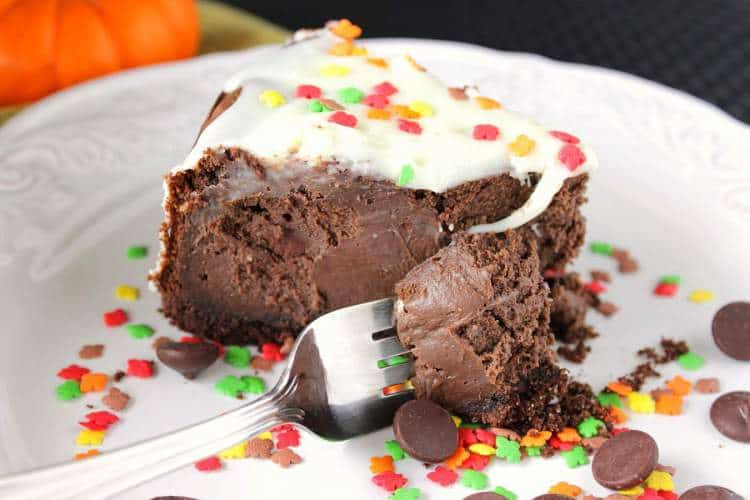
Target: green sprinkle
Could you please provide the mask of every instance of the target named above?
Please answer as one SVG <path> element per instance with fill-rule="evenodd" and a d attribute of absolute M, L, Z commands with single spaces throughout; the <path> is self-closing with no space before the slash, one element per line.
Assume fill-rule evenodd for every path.
<path fill-rule="evenodd" d="M 408 164 L 402 166 L 401 171 L 397 180 L 397 186 L 403 186 L 407 184 L 413 180 L 415 176 L 414 170 L 412 166 Z"/>
<path fill-rule="evenodd" d="M 579 434 L 583 437 L 588 438 L 593 437 L 598 435 L 600 427 L 605 427 L 604 422 L 600 420 L 593 417 L 588 417 L 579 423 L 577 427 Z"/>
<path fill-rule="evenodd" d="M 391 500 L 416 500 L 420 497 L 421 491 L 417 488 L 411 487 L 409 488 L 397 488 L 394 492 L 390 497 Z"/>
<path fill-rule="evenodd" d="M 233 375 L 227 375 L 221 379 L 215 384 L 215 388 L 218 392 L 227 396 L 236 398 L 241 393 L 245 390 L 245 383 L 237 377 Z"/>
<path fill-rule="evenodd" d="M 700 369 L 705 363 L 705 359 L 702 357 L 692 352 L 687 352 L 687 353 L 680 355 L 677 359 L 678 362 L 684 369 L 692 371 Z"/>
<path fill-rule="evenodd" d="M 128 332 L 132 338 L 137 339 L 141 339 L 148 338 L 152 336 L 154 332 L 153 328 L 147 325 L 143 324 L 127 324 L 125 327 Z"/>
<path fill-rule="evenodd" d="M 243 392 L 248 392 L 252 394 L 263 394 L 266 390 L 266 385 L 263 379 L 259 377 L 255 376 L 242 376 L 240 380 L 241 380 L 244 386 Z"/>
<path fill-rule="evenodd" d="M 575 468 L 579 466 L 588 464 L 589 460 L 584 448 L 579 445 L 569 450 L 560 452 L 569 468 Z"/>
<path fill-rule="evenodd" d="M 468 487 L 476 490 L 480 490 L 484 489 L 487 485 L 487 477 L 484 473 L 470 469 L 467 469 L 462 472 L 461 479 L 461 484 Z"/>
<path fill-rule="evenodd" d="M 660 278 L 659 283 L 664 284 L 668 284 L 679 285 L 681 282 L 681 277 L 678 275 L 665 275 Z"/>
<path fill-rule="evenodd" d="M 594 253 L 602 255 L 611 256 L 613 253 L 613 246 L 607 243 L 601 242 L 592 242 L 590 245 L 590 250 Z"/>
<path fill-rule="evenodd" d="M 528 456 L 532 457 L 536 457 L 541 456 L 541 452 L 542 448 L 541 446 L 536 446 L 532 447 L 525 447 L 526 452 Z"/>
<path fill-rule="evenodd" d="M 56 387 L 56 392 L 58 399 L 63 401 L 67 401 L 78 398 L 82 395 L 81 390 L 80 392 L 79 382 L 75 380 L 67 380 Z"/>
<path fill-rule="evenodd" d="M 126 251 L 126 255 L 127 259 L 135 260 L 136 259 L 141 259 L 146 257 L 148 253 L 148 248 L 145 246 L 129 246 Z"/>
<path fill-rule="evenodd" d="M 409 363 L 409 358 L 404 355 L 397 355 L 389 358 L 385 360 L 379 360 L 377 364 L 379 368 L 384 368 L 392 366 L 397 366 L 403 364 Z"/>
<path fill-rule="evenodd" d="M 496 436 L 496 457 L 504 459 L 511 463 L 520 463 L 521 459 L 520 445 L 517 441 L 510 440 L 502 436 Z"/>
<path fill-rule="evenodd" d="M 250 362 L 250 353 L 248 349 L 238 346 L 227 346 L 225 354 L 224 359 L 228 364 L 237 368 L 241 368 L 248 367 Z"/>
<path fill-rule="evenodd" d="M 314 99 L 309 102 L 308 106 L 308 110 L 312 112 L 320 112 L 329 111 L 329 108 L 326 106 L 320 101 L 316 99 Z"/>
<path fill-rule="evenodd" d="M 360 90 L 354 87 L 348 87 L 343 89 L 339 90 L 338 94 L 341 100 L 345 103 L 351 104 L 355 104 L 361 102 L 365 94 Z"/>
<path fill-rule="evenodd" d="M 613 406 L 615 407 L 622 408 L 622 402 L 619 396 L 615 393 L 607 391 L 601 391 L 597 396 L 598 401 L 601 406 L 605 407 L 609 407 Z"/>
<path fill-rule="evenodd" d="M 394 461 L 399 461 L 405 459 L 406 455 L 399 443 L 395 440 L 387 440 L 384 444 L 385 449 L 386 453 L 390 455 Z"/>
<path fill-rule="evenodd" d="M 497 486 L 494 490 L 495 493 L 507 499 L 505 500 L 517 500 L 517 495 L 513 492 L 501 486 Z"/>
<path fill-rule="evenodd" d="M 481 423 L 462 422 L 459 427 L 461 428 L 474 429 L 484 428 L 484 427 Z"/>

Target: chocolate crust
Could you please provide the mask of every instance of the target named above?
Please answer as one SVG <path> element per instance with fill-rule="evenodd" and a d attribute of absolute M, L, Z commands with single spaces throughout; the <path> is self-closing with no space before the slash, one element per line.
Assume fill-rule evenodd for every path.
<path fill-rule="evenodd" d="M 316 167 L 285 165 L 282 169 L 270 168 L 240 148 L 208 149 L 195 168 L 167 175 L 166 219 L 162 227 L 163 248 L 159 269 L 150 277 L 162 295 L 162 311 L 176 325 L 186 331 L 226 343 L 251 343 L 276 340 L 295 334 L 316 317 L 335 308 L 392 295 L 394 284 L 412 268 L 448 244 L 452 234 L 472 225 L 501 219 L 523 204 L 533 188 L 505 174 L 463 184 L 444 193 L 396 187 L 390 180 L 379 180 L 351 174 L 343 165 L 329 164 Z M 586 175 L 569 179 L 546 211 L 527 225 L 535 230 L 529 237 L 539 242 L 540 266 L 561 268 L 578 253 L 585 227 L 578 208 L 585 200 Z"/>

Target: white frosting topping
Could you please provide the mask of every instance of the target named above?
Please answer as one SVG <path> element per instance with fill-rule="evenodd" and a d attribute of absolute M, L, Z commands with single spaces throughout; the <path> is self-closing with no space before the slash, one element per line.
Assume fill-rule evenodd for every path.
<path fill-rule="evenodd" d="M 299 159 L 311 166 L 327 161 L 338 161 L 355 173 L 393 181 L 405 187 L 443 192 L 462 183 L 504 173 L 526 182 L 529 174 L 541 174 L 541 178 L 526 204 L 501 222 L 472 227 L 473 232 L 498 231 L 522 225 L 543 211 L 566 178 L 591 171 L 597 164 L 595 153 L 572 136 L 552 136 L 549 129 L 478 96 L 476 90 L 466 89 L 467 99 L 458 99 L 437 78 L 422 70 L 407 56 L 386 59 L 386 67 L 371 62 L 372 54 L 341 56 L 331 54 L 331 48 L 343 41 L 327 29 L 305 33 L 301 40 L 289 45 L 264 49 L 252 63 L 229 80 L 222 89 L 228 93 L 242 87 L 238 100 L 205 128 L 188 157 L 176 170 L 193 168 L 207 148 L 236 146 L 248 151 L 268 165 L 281 167 L 291 159 Z M 371 101 L 347 102 L 340 93 L 342 89 L 358 89 L 364 97 L 377 93 L 376 85 L 389 82 L 397 91 L 387 97 L 388 105 L 374 113 L 390 112 L 388 120 L 368 117 L 374 108 L 368 105 Z M 316 99 L 296 96 L 299 84 L 319 87 L 323 99 L 332 99 L 342 106 L 343 110 L 310 111 Z M 394 106 L 402 105 L 422 114 L 403 120 Z M 476 125 L 487 125 L 490 140 L 478 140 L 475 136 Z M 343 114 L 345 120 L 357 119 L 353 127 L 330 121 L 331 117 Z M 417 123 L 421 133 L 409 133 L 402 128 L 416 128 Z M 493 139 L 493 126 L 500 133 Z"/>

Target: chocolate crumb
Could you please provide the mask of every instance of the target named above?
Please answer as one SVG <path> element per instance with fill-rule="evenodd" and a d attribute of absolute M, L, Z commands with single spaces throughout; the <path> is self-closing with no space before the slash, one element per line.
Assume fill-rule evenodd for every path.
<path fill-rule="evenodd" d="M 596 308 L 597 312 L 607 317 L 611 316 L 618 312 L 619 309 L 618 306 L 611 302 L 601 302 Z"/>
<path fill-rule="evenodd" d="M 273 462 L 277 464 L 283 468 L 287 468 L 294 464 L 299 464 L 302 460 L 302 458 L 289 448 L 285 448 L 272 453 L 270 458 Z"/>
<path fill-rule="evenodd" d="M 250 367 L 255 370 L 262 371 L 269 371 L 272 369 L 274 362 L 266 359 L 261 356 L 254 356 L 250 363 Z"/>
<path fill-rule="evenodd" d="M 273 441 L 269 439 L 253 438 L 248 442 L 247 451 L 247 457 L 266 459 L 271 458 L 273 451 Z"/>
<path fill-rule="evenodd" d="M 468 98 L 465 87 L 449 87 L 448 90 L 449 93 L 452 98 L 458 100 L 467 100 Z"/>
<path fill-rule="evenodd" d="M 673 393 L 670 389 L 662 388 L 653 389 L 650 393 L 653 399 L 658 399 L 663 396 L 669 396 L 673 395 Z"/>
<path fill-rule="evenodd" d="M 504 428 L 491 428 L 488 430 L 497 436 L 505 437 L 505 438 L 513 441 L 517 441 L 517 442 L 521 440 L 521 436 L 513 430 Z"/>
<path fill-rule="evenodd" d="M 611 276 L 608 272 L 601 270 L 590 270 L 590 274 L 593 280 L 602 282 L 611 283 Z"/>
<path fill-rule="evenodd" d="M 592 453 L 593 451 L 597 450 L 606 442 L 608 438 L 601 436 L 597 436 L 590 438 L 583 438 L 582 443 L 588 453 Z"/>
<path fill-rule="evenodd" d="M 100 344 L 95 344 L 91 345 L 83 345 L 79 351 L 79 357 L 82 359 L 92 359 L 101 357 L 104 349 L 104 345 Z"/>
<path fill-rule="evenodd" d="M 112 378 L 115 383 L 119 382 L 124 378 L 126 377 L 126 373 L 121 370 L 117 370 L 114 374 Z"/>
<path fill-rule="evenodd" d="M 658 353 L 656 349 L 652 347 L 646 347 L 637 351 L 638 355 L 646 358 L 648 361 L 640 364 L 631 372 L 619 378 L 618 381 L 627 384 L 635 390 L 639 390 L 643 385 L 646 379 L 650 377 L 659 377 L 660 373 L 655 369 L 655 365 L 668 363 L 674 360 L 681 355 L 689 351 L 689 347 L 685 341 L 677 341 L 670 339 L 661 339 L 660 344 L 663 353 Z"/>
<path fill-rule="evenodd" d="M 696 392 L 703 394 L 707 394 L 718 393 L 720 390 L 720 381 L 716 378 L 701 378 L 696 381 L 694 388 Z"/>
<path fill-rule="evenodd" d="M 89 409 L 94 409 L 95 407 L 94 405 L 90 404 L 86 404 L 86 407 Z"/>
<path fill-rule="evenodd" d="M 283 339 L 282 344 L 280 348 L 280 353 L 284 355 L 286 355 L 290 353 L 294 345 L 295 341 L 294 337 L 288 336 L 284 336 Z"/>
<path fill-rule="evenodd" d="M 319 100 L 320 104 L 321 103 L 330 110 L 335 111 L 344 109 L 344 107 L 336 101 L 331 99 L 321 98 Z"/>
<path fill-rule="evenodd" d="M 655 470 L 668 473 L 673 477 L 676 473 L 676 468 L 671 466 L 662 465 L 657 463 Z"/>
<path fill-rule="evenodd" d="M 127 406 L 130 399 L 130 396 L 126 393 L 114 387 L 111 387 L 107 395 L 102 398 L 102 403 L 106 406 L 113 410 L 117 411 L 121 411 Z"/>
<path fill-rule="evenodd" d="M 573 348 L 567 345 L 558 346 L 557 351 L 558 355 L 571 362 L 576 363 L 582 363 L 585 359 L 591 348 L 585 344 L 584 340 L 580 340 Z"/>

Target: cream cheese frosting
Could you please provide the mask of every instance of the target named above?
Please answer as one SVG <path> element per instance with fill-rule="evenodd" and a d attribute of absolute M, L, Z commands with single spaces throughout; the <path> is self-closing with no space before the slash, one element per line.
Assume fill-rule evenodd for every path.
<path fill-rule="evenodd" d="M 226 93 L 241 89 L 237 100 L 205 128 L 185 161 L 172 171 L 194 168 L 207 148 L 239 147 L 259 158 L 267 167 L 282 168 L 292 160 L 314 166 L 324 162 L 338 162 L 356 174 L 393 180 L 398 186 L 442 192 L 466 182 L 505 173 L 526 183 L 532 173 L 540 176 L 533 193 L 522 207 L 503 220 L 472 227 L 470 232 L 497 232 L 522 225 L 544 211 L 567 178 L 589 172 L 597 167 L 597 158 L 590 148 L 568 133 L 548 129 L 507 109 L 492 99 L 480 95 L 475 88 L 449 89 L 406 55 L 384 59 L 375 57 L 352 41 L 359 28 L 344 20 L 330 23 L 323 30 L 301 32 L 291 44 L 262 49 L 253 62 L 226 82 L 223 89 Z"/>

